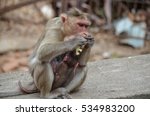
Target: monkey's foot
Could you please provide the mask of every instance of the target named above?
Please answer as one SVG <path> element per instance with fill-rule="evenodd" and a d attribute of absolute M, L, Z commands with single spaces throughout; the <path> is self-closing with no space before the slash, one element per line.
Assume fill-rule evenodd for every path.
<path fill-rule="evenodd" d="M 60 95 L 54 98 L 55 99 L 72 99 L 72 96 L 70 94 L 66 94 L 64 95 Z"/>
<path fill-rule="evenodd" d="M 51 99 L 72 99 L 72 96 L 70 94 L 66 93 L 65 94 L 59 93 L 50 93 L 49 97 L 48 95 L 43 98 Z M 40 97 L 42 98 L 44 97 Z"/>
<path fill-rule="evenodd" d="M 38 91 L 33 81 L 29 82 L 24 81 L 20 80 L 18 83 L 19 86 L 21 91 L 28 94 L 31 93 L 33 93 L 38 92 Z"/>
<path fill-rule="evenodd" d="M 48 98 L 51 99 L 71 99 L 72 97 L 67 91 L 65 88 L 59 88 L 57 89 L 52 91 L 49 96 Z"/>

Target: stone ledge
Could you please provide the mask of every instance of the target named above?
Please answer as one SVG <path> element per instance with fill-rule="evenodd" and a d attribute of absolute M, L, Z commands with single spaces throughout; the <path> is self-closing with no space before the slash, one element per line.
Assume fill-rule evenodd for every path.
<path fill-rule="evenodd" d="M 87 79 L 78 92 L 72 93 L 73 98 L 86 99 L 90 98 L 95 99 L 116 98 L 150 98 L 150 54 L 148 55 L 144 55 L 132 57 L 116 59 L 112 59 L 93 62 L 89 63 L 88 65 L 89 69 Z M 0 74 L 0 97 L 2 92 L 6 91 L 14 93 L 12 92 L 19 89 L 17 83 L 19 78 L 24 76 L 27 80 L 31 78 L 29 74 L 26 72 L 10 72 L 12 73 L 8 73 Z M 4 97 L 7 98 L 23 98 L 30 99 L 39 98 L 39 93 L 33 93 L 35 94 L 17 95 L 18 96 Z"/>

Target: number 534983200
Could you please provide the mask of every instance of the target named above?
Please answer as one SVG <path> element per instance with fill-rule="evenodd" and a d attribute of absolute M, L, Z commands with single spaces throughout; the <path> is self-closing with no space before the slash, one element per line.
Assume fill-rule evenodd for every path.
<path fill-rule="evenodd" d="M 80 111 L 85 112 L 134 112 L 135 110 L 135 106 L 133 105 L 82 105 L 82 110 Z"/>

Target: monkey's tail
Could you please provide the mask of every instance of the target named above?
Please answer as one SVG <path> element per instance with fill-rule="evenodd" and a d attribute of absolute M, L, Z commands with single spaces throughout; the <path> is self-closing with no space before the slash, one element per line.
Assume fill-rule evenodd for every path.
<path fill-rule="evenodd" d="M 18 86 L 19 84 L 20 90 L 24 93 L 29 94 L 38 92 L 38 90 L 34 84 L 33 82 L 29 84 L 28 88 L 23 86 L 21 82 L 22 81 L 18 81 Z M 30 87 L 29 88 L 29 86 L 30 86 Z"/>

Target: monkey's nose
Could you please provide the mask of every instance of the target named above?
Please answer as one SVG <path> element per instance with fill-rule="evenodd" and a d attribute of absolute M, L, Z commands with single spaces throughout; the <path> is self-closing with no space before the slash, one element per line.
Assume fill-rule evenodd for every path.
<path fill-rule="evenodd" d="M 83 35 L 87 37 L 89 34 L 87 32 L 83 32 Z"/>

